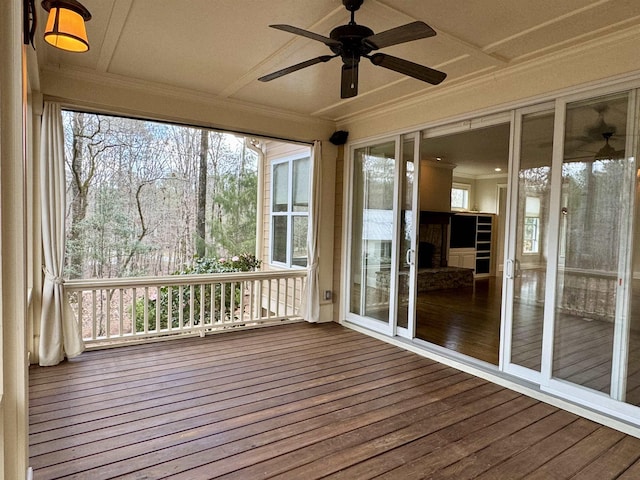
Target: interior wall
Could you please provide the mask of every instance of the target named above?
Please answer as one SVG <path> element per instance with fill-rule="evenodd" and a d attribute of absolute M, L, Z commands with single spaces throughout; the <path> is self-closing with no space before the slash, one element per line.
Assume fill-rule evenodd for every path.
<path fill-rule="evenodd" d="M 475 183 L 475 205 L 478 211 L 486 213 L 498 213 L 498 184 L 502 184 L 507 183 L 506 175 L 497 178 L 479 179 Z"/>
<path fill-rule="evenodd" d="M 435 162 L 428 160 L 421 160 L 419 185 L 420 191 L 420 210 L 424 211 L 445 212 L 449 212 L 451 208 L 452 167 L 449 165 L 441 165 Z"/>

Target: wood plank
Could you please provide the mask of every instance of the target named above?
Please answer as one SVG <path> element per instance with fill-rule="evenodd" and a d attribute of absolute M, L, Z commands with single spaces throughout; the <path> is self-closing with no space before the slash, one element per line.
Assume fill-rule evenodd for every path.
<path fill-rule="evenodd" d="M 497 407 L 496 411 L 492 411 L 479 415 L 480 420 L 488 421 L 486 427 L 474 431 L 472 427 L 467 430 L 470 420 L 453 426 L 452 430 L 446 429 L 433 436 L 428 436 L 401 449 L 392 451 L 327 477 L 333 479 L 347 480 L 355 478 L 365 478 L 369 471 L 373 474 L 389 478 L 420 477 L 432 473 L 478 451 L 493 442 L 527 426 L 547 416 L 555 410 L 549 406 L 526 398 L 528 407 L 521 411 L 517 410 L 506 418 L 500 419 L 503 407 Z"/>
<path fill-rule="evenodd" d="M 170 478 L 193 480 L 215 478 L 358 478 L 461 478 L 476 476 L 503 478 L 510 471 L 528 472 L 531 478 L 543 478 L 552 471 L 602 480 L 624 474 L 630 479 L 639 468 L 640 441 L 475 377 L 335 324 L 321 325 L 293 324 L 231 333 L 227 345 L 224 334 L 90 352 L 57 367 L 34 368 L 30 464 L 35 467 L 35 479 L 71 478 L 96 480 L 111 478 L 131 479 Z"/>

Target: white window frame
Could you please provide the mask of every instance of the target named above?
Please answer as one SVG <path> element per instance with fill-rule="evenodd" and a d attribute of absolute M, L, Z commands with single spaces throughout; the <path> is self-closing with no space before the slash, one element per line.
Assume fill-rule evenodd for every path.
<path fill-rule="evenodd" d="M 292 207 L 293 203 L 294 169 L 294 162 L 306 159 L 311 165 L 311 157 L 310 153 L 302 153 L 276 160 L 271 163 L 271 171 L 269 209 L 270 214 L 269 227 L 269 264 L 280 268 L 301 269 L 307 268 L 307 260 L 305 257 L 305 265 L 297 265 L 293 263 L 293 237 L 292 237 L 294 217 L 304 217 L 308 219 L 309 215 L 309 210 L 302 212 L 293 212 Z M 275 169 L 282 164 L 288 164 L 287 175 L 287 211 L 275 212 L 273 208 L 274 204 L 275 190 Z M 275 217 L 286 217 L 287 221 L 286 240 L 286 261 L 282 262 L 274 259 L 274 230 L 273 225 Z M 311 193 L 311 186 L 310 169 L 309 171 L 308 199 Z M 308 236 L 308 227 L 307 229 L 307 238 Z"/>
<path fill-rule="evenodd" d="M 465 207 L 454 207 L 451 202 L 451 211 L 469 211 L 470 207 L 471 195 L 471 185 L 463 183 L 452 183 L 452 194 L 454 190 L 461 190 L 466 191 L 466 197 L 467 202 Z"/>
<path fill-rule="evenodd" d="M 536 255 L 540 253 L 540 198 L 536 196 L 527 196 L 525 202 L 525 206 L 523 230 L 522 239 L 523 243 L 522 248 L 523 255 Z M 527 227 L 530 225 L 527 220 L 535 220 L 532 224 L 534 227 L 534 234 L 530 239 L 527 235 Z M 533 209 L 529 210 L 529 199 L 534 199 L 537 203 L 537 209 L 534 211 Z M 525 246 L 528 241 L 531 243 L 531 250 L 527 250 Z"/>

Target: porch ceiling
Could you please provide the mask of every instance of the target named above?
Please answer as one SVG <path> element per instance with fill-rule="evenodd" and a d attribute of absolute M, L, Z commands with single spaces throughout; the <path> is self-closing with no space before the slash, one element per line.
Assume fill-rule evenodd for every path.
<path fill-rule="evenodd" d="M 334 27 L 348 22 L 349 17 L 340 0 L 242 0 L 82 0 L 94 17 L 87 25 L 92 50 L 82 55 L 63 52 L 45 45 L 38 34 L 37 49 L 39 67 L 72 70 L 79 75 L 97 75 L 154 86 L 183 89 L 237 102 L 263 106 L 336 121 L 340 121 L 416 95 L 433 95 L 469 79 L 493 74 L 509 66 L 554 55 L 560 50 L 640 27 L 640 3 L 636 0 L 507 0 L 484 0 L 480 2 L 451 2 L 447 0 L 366 0 L 356 15 L 356 21 L 378 32 L 417 20 L 425 21 L 437 31 L 436 37 L 387 48 L 383 52 L 437 68 L 449 75 L 441 86 L 432 86 L 365 62 L 361 63 L 359 96 L 341 101 L 339 92 L 340 60 L 312 66 L 268 83 L 257 82 L 258 77 L 301 61 L 330 53 L 322 43 L 269 28 L 269 24 L 284 23 L 325 35 Z M 44 25 L 45 12 L 39 8 L 40 28 Z"/>

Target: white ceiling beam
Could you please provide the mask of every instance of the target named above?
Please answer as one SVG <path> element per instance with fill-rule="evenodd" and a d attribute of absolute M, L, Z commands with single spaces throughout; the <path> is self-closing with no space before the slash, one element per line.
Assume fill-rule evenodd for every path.
<path fill-rule="evenodd" d="M 488 53 L 496 50 L 501 46 L 520 38 L 557 23 L 562 22 L 570 21 L 571 18 L 590 10 L 611 2 L 611 0 L 598 0 L 598 1 L 580 8 L 575 9 L 563 15 L 558 16 L 512 35 L 504 38 L 486 46 L 485 46 L 483 50 Z"/>
<path fill-rule="evenodd" d="M 101 47 L 97 64 L 97 71 L 103 72 L 107 72 L 118 44 L 118 41 L 121 36 L 132 6 L 134 0 L 115 0 L 111 13 L 110 19 L 107 23 L 108 26 Z"/>
<path fill-rule="evenodd" d="M 454 35 L 449 33 L 428 21 L 427 23 L 436 31 L 438 36 L 462 48 L 468 54 L 482 59 L 496 66 L 508 64 L 508 60 L 498 55 L 493 54 L 478 46 L 470 43 Z M 384 9 L 397 15 L 401 15 L 405 17 L 407 22 L 425 19 L 417 19 L 398 9 L 390 6 L 379 0 L 369 0 L 368 3 L 369 8 L 376 8 L 375 6 L 380 9 L 380 15 L 385 15 Z"/>

